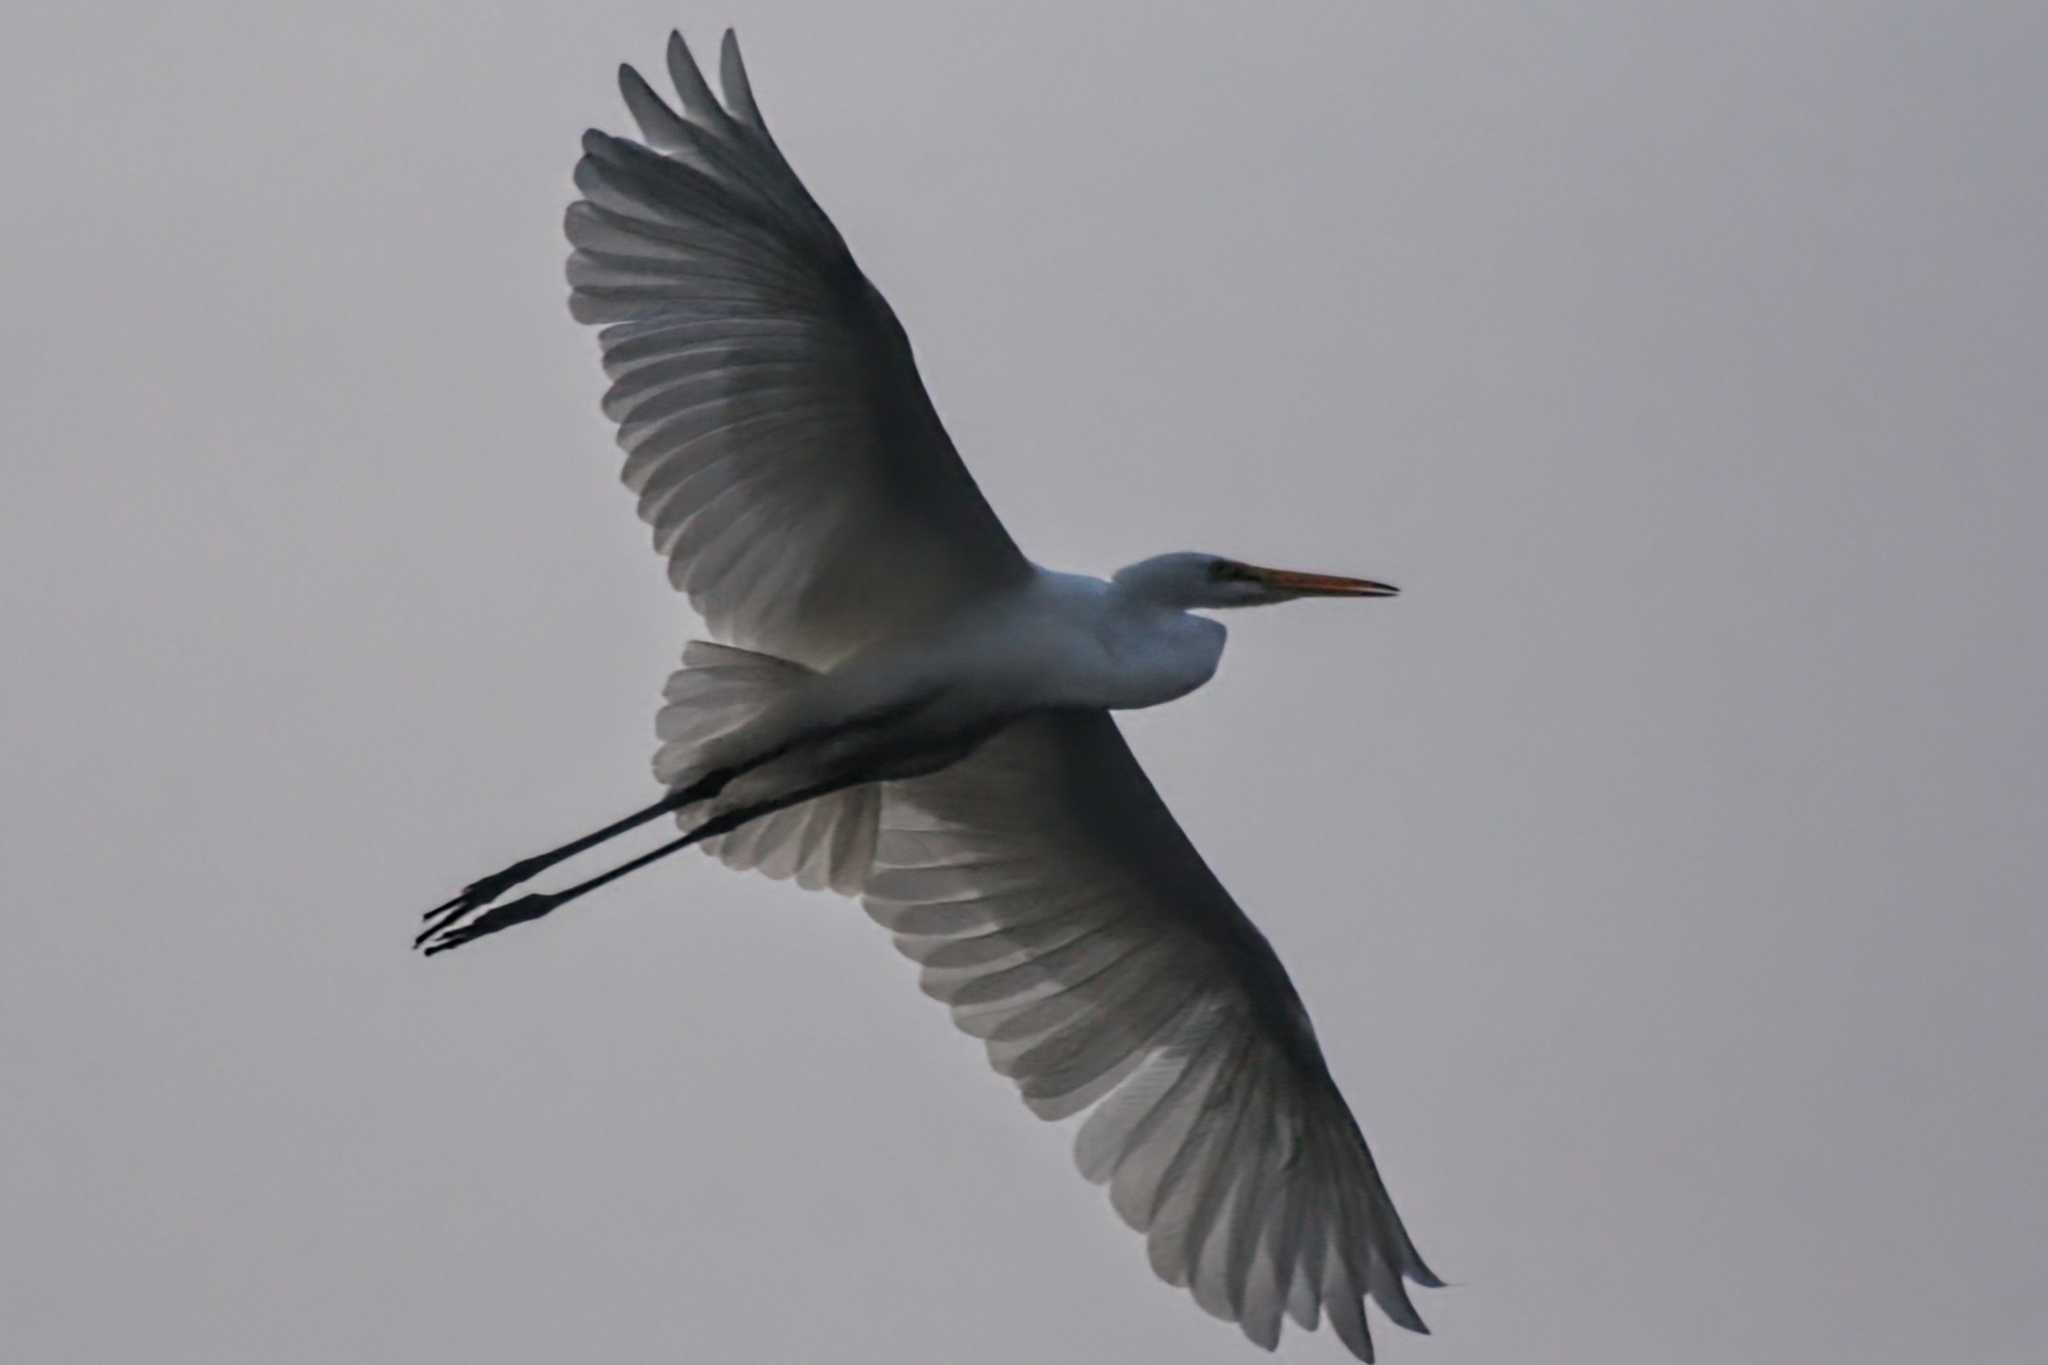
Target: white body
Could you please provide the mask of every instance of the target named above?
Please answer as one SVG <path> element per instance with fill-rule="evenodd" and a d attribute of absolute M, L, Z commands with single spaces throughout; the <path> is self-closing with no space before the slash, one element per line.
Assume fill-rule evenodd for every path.
<path fill-rule="evenodd" d="M 705 746 L 692 769 L 749 768 L 719 798 L 723 810 L 749 806 L 797 790 L 920 775 L 956 762 L 1012 721 L 1037 711 L 1147 708 L 1185 695 L 1213 678 L 1228 634 L 1222 623 L 1160 602 L 1140 585 L 1036 568 L 1022 584 L 980 597 L 913 633 L 884 637 L 828 672 L 817 674 L 740 728 Z M 754 768 L 768 753 L 785 755 Z"/>
<path fill-rule="evenodd" d="M 675 585 L 703 617 L 714 643 L 692 641 L 665 690 L 654 771 L 674 799 L 478 883 L 431 915 L 429 953 L 527 919 L 673 849 L 700 843 L 730 865 L 858 896 L 1037 1115 L 1086 1116 L 1076 1160 L 1145 1241 L 1155 1271 L 1270 1349 L 1288 1316 L 1306 1330 L 1325 1318 L 1356 1357 L 1372 1360 L 1364 1299 L 1406 1328 L 1422 1329 L 1403 1283 L 1438 1284 L 1409 1240 L 1280 962 L 1174 821 L 1106 713 L 1175 700 L 1214 676 L 1226 631 L 1196 611 L 1318 595 L 1389 596 L 1384 584 L 1259 568 L 1204 554 L 1159 555 L 1104 579 L 1041 570 L 1025 557 L 973 483 L 924 392 L 904 330 L 775 146 L 728 33 L 717 97 L 677 36 L 667 55 L 680 113 L 628 67 L 620 87 L 645 141 L 588 133 L 569 212 L 571 312 L 599 332 L 628 483 Z M 556 897 L 529 897 L 449 925 L 555 861 L 678 807 L 688 835 Z"/>

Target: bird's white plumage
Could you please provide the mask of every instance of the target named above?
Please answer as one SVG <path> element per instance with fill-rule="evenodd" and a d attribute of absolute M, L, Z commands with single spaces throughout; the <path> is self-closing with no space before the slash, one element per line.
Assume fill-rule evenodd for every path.
<path fill-rule="evenodd" d="M 567 210 L 573 314 L 598 324 L 611 388 L 604 401 L 628 456 L 624 472 L 671 574 L 719 639 L 822 668 L 866 642 L 934 619 L 975 594 L 1021 580 L 1030 569 L 962 466 L 925 393 L 903 330 L 775 147 L 756 108 L 734 45 L 727 44 L 722 71 L 730 112 L 711 95 L 678 37 L 668 58 L 685 116 L 679 116 L 627 67 L 620 82 L 648 145 L 590 132 L 574 177 L 583 197 Z"/>
<path fill-rule="evenodd" d="M 705 852 L 737 870 L 754 870 L 776 879 L 793 879 L 806 889 L 858 895 L 872 866 L 878 833 L 881 790 L 875 785 L 856 786 L 767 815 L 732 833 L 701 844 Z M 682 668 L 671 674 L 655 724 L 661 741 L 653 761 L 654 777 L 666 786 L 686 780 L 707 746 L 731 735 L 758 717 L 763 709 L 803 685 L 814 673 L 801 665 L 750 651 L 694 640 L 685 647 Z"/>
<path fill-rule="evenodd" d="M 1369 1293 L 1396 1322 L 1421 1328 L 1401 1280 L 1438 1284 L 1409 1241 L 1280 963 L 1188 842 L 1103 711 L 1049 713 L 1017 722 L 970 757 L 936 774 L 886 785 L 881 847 L 863 904 L 921 967 L 924 990 L 949 1004 L 959 1027 L 985 1041 L 992 1066 L 1015 1081 L 1032 1111 L 1053 1120 L 1087 1111 L 1075 1148 L 1084 1175 L 1108 1186 L 1119 1214 L 1146 1235 L 1154 1269 L 1264 1346 L 1276 1342 L 1283 1309 L 1308 1328 L 1323 1310 L 1352 1351 L 1371 1359 L 1359 1300 Z"/>
<path fill-rule="evenodd" d="M 626 475 L 671 572 L 719 640 L 807 667 L 703 645 L 671 683 L 656 774 L 675 782 L 702 741 L 728 735 L 780 688 L 950 622 L 981 622 L 956 638 L 962 665 L 1031 668 L 1033 629 L 1078 679 L 1090 671 L 1135 684 L 1145 705 L 1207 680 L 1222 633 L 1182 608 L 1285 598 L 1271 582 L 1210 583 L 1199 556 L 1162 556 L 1120 584 L 1070 591 L 1026 562 L 974 486 L 926 398 L 901 327 L 770 139 L 729 33 L 720 62 L 725 103 L 713 96 L 678 36 L 668 50 L 680 115 L 627 67 L 621 87 L 647 144 L 589 133 L 567 221 L 574 315 L 599 324 Z M 1311 1328 L 1324 1313 L 1353 1354 L 1373 1358 L 1362 1300 L 1421 1331 L 1402 1281 L 1438 1284 L 1410 1243 L 1281 964 L 1178 828 L 1105 711 L 1067 704 L 1011 721 L 967 757 L 923 776 L 880 782 L 779 811 L 716 841 L 727 862 L 853 892 L 921 968 L 923 982 L 1045 1119 L 1086 1115 L 1075 1144 L 1079 1165 L 1145 1239 L 1157 1273 L 1270 1349 L 1285 1314 Z M 928 721 L 963 684 L 918 703 Z"/>

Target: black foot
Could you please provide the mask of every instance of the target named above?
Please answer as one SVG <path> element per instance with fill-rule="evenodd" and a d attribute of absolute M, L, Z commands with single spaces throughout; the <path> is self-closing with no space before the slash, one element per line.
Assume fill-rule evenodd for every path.
<path fill-rule="evenodd" d="M 548 894 L 530 894 L 498 906 L 490 907 L 474 919 L 439 931 L 429 930 L 415 944 L 429 957 L 508 927 L 540 918 L 561 904 L 561 896 Z"/>
<path fill-rule="evenodd" d="M 422 916 L 425 926 L 415 940 L 414 946 L 419 947 L 438 932 L 470 912 L 488 905 L 513 887 L 524 882 L 553 864 L 545 858 L 529 858 L 473 882 L 455 897 L 428 911 Z"/>

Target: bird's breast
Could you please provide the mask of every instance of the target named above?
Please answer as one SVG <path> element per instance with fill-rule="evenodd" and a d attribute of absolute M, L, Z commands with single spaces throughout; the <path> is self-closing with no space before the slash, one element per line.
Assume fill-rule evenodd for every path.
<path fill-rule="evenodd" d="M 1133 609 L 1117 604 L 1096 580 L 1050 576 L 1041 588 L 954 623 L 933 644 L 926 662 L 961 697 L 1011 714 L 1050 708 L 1135 709 L 1159 704 L 1190 693 L 1214 676 L 1227 634 L 1220 622 L 1169 609 Z"/>
<path fill-rule="evenodd" d="M 1218 665 L 1226 633 L 1219 622 L 1178 612 L 1158 612 L 1133 618 L 1115 617 L 1103 623 L 1092 635 L 1089 666 L 1072 679 L 1080 695 L 1076 704 L 1113 709 L 1139 709 L 1183 697 L 1211 679 Z"/>

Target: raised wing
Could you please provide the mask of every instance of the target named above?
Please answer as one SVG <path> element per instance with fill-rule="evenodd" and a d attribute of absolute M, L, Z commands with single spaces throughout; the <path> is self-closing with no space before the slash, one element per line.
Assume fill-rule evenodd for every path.
<path fill-rule="evenodd" d="M 985 1041 L 993 1067 L 1017 1082 L 1030 1109 L 1051 1120 L 1090 1110 L 1077 1135 L 1076 1160 L 1087 1179 L 1106 1184 L 1119 1215 L 1146 1235 L 1153 1269 L 1268 1350 L 1277 1344 L 1283 1311 L 1308 1330 L 1325 1311 L 1339 1337 L 1360 1360 L 1374 1359 L 1362 1301 L 1368 1294 L 1396 1324 L 1425 1331 L 1402 1282 L 1439 1286 L 1408 1238 L 1357 1125 L 1326 1068 L 1304 1008 L 1268 942 L 1234 904 L 1168 812 L 1106 712 L 1045 713 L 1014 724 L 971 757 L 935 775 L 886 785 L 879 855 L 863 905 L 922 966 L 923 989 L 950 1005 L 957 1025 Z"/>
<path fill-rule="evenodd" d="M 679 115 L 630 67 L 620 68 L 621 91 L 647 145 L 590 131 L 574 178 L 583 197 L 566 211 L 573 316 L 597 324 L 611 385 L 603 403 L 628 457 L 623 471 L 671 574 L 719 640 L 825 668 L 877 635 L 915 627 L 974 595 L 1022 578 L 1030 569 L 963 467 L 923 388 L 903 329 L 775 146 L 756 105 L 731 31 L 720 53 L 724 104 L 712 94 L 679 35 L 672 34 L 666 60 L 683 110 Z"/>

